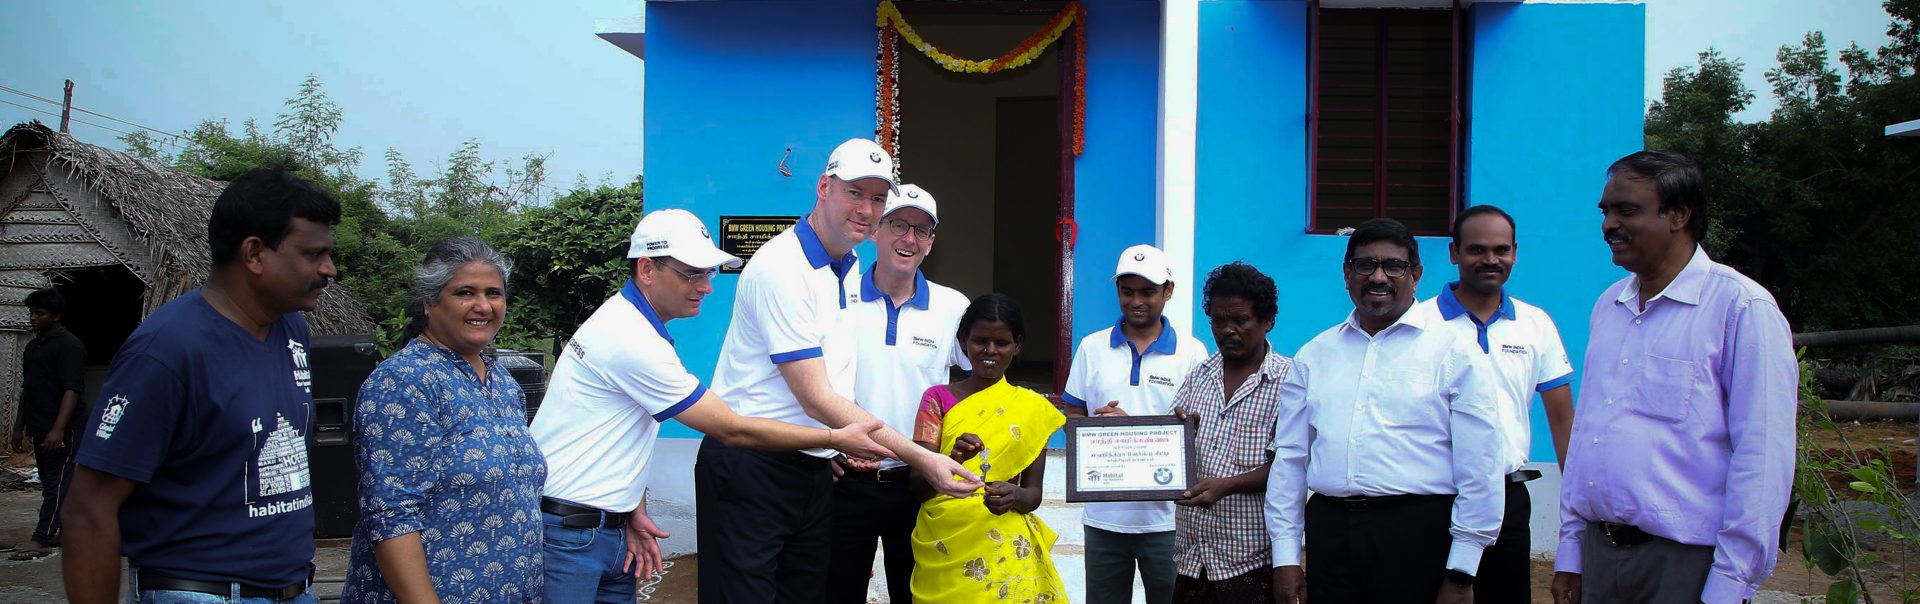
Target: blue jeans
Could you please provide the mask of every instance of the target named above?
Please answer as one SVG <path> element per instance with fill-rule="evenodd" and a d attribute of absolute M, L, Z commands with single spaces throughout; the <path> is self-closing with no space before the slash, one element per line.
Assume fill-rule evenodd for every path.
<path fill-rule="evenodd" d="M 252 597 L 244 598 L 239 595 L 240 587 L 237 583 L 232 586 L 232 592 L 227 595 L 218 595 L 188 591 L 160 590 L 141 591 L 137 589 L 138 568 L 130 568 L 127 574 L 128 580 L 127 604 L 317 604 L 318 600 L 311 590 L 294 598 L 282 599 Z"/>
<path fill-rule="evenodd" d="M 636 600 L 636 578 L 622 568 L 626 552 L 626 537 L 624 528 L 605 528 L 591 529 L 562 527 L 560 516 L 543 512 L 544 528 L 543 540 L 544 572 L 543 600 L 548 604 L 630 604 Z"/>

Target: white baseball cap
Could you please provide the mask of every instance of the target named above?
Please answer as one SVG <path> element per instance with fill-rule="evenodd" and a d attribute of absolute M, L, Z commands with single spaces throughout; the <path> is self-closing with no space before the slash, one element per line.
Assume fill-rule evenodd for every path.
<path fill-rule="evenodd" d="M 1121 253 L 1114 277 L 1116 279 L 1128 275 L 1136 275 L 1158 285 L 1163 285 L 1172 280 L 1172 272 L 1168 265 L 1163 251 L 1151 245 L 1139 244 L 1128 248 Z"/>
<path fill-rule="evenodd" d="M 927 213 L 937 227 L 939 220 L 936 201 L 931 194 L 917 185 L 911 184 L 903 184 L 898 187 L 898 192 L 889 194 L 886 206 L 882 215 L 883 219 L 897 210 L 904 208 L 917 208 Z"/>
<path fill-rule="evenodd" d="M 895 165 L 889 154 L 877 143 L 869 139 L 855 138 L 846 141 L 836 147 L 829 158 L 825 173 L 848 182 L 871 178 L 878 178 L 886 182 L 892 192 L 896 193 L 901 190 L 894 178 Z"/>
<path fill-rule="evenodd" d="M 679 209 L 663 209 L 647 213 L 636 226 L 631 236 L 627 259 L 634 259 L 644 257 L 672 257 L 697 269 L 705 270 L 720 267 L 738 267 L 744 263 L 741 259 L 722 251 L 714 245 L 704 224 L 690 212 Z"/>

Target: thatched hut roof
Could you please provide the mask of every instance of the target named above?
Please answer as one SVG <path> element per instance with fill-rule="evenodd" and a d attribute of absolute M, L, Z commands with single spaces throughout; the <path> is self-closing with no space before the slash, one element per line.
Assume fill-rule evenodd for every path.
<path fill-rule="evenodd" d="M 0 181 L 16 169 L 39 169 L 47 179 L 77 180 L 113 210 L 105 214 L 124 222 L 130 241 L 113 241 L 111 237 L 99 237 L 99 244 L 114 252 L 147 286 L 143 296 L 143 314 L 149 314 L 161 305 L 206 281 L 210 268 L 206 224 L 215 198 L 224 190 L 224 184 L 106 148 L 80 142 L 72 136 L 54 131 L 36 120 L 11 127 L 0 139 Z M 307 314 L 314 334 L 370 333 L 374 327 L 367 313 L 343 283 L 337 282 L 325 290 L 315 311 Z M 12 209 L 21 199 L 0 199 L 0 215 Z M 126 258 L 149 258 L 153 266 L 134 266 Z M 58 270 L 61 265 L 48 265 L 47 270 Z"/>

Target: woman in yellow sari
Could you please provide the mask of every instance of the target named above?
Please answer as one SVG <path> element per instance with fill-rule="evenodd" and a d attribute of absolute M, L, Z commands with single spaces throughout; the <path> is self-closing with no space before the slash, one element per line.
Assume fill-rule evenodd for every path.
<path fill-rule="evenodd" d="M 1005 371 L 1019 353 L 1025 330 L 1018 309 L 1007 295 L 995 293 L 976 298 L 962 316 L 957 335 L 973 369 L 968 378 L 949 386 L 934 386 L 925 392 L 916 421 L 914 441 L 943 453 L 982 476 L 987 483 L 981 492 L 961 499 L 938 494 L 922 504 L 911 538 L 915 563 L 911 584 L 914 601 L 921 604 L 1007 601 L 1028 604 L 1066 603 L 1067 599 L 1049 553 L 1057 535 L 1032 513 L 1042 501 L 1045 444 L 1064 423 L 1064 416 L 1042 396 L 1004 381 Z"/>

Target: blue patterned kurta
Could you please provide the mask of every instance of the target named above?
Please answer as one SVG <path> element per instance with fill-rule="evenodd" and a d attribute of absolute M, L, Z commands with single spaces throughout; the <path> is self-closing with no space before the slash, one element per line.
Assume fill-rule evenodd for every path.
<path fill-rule="evenodd" d="M 353 536 L 348 575 L 341 599 L 347 602 L 393 602 L 372 550 L 376 542 L 417 532 L 423 545 L 432 582 L 443 603 L 539 602 L 542 578 L 542 519 L 538 508 L 546 473 L 545 461 L 526 429 L 522 391 L 509 374 L 490 360 L 485 385 L 479 382 L 470 364 L 451 351 L 415 340 L 380 364 L 361 388 L 353 420 L 361 517 Z"/>

